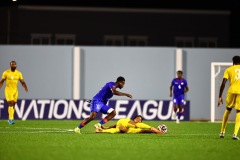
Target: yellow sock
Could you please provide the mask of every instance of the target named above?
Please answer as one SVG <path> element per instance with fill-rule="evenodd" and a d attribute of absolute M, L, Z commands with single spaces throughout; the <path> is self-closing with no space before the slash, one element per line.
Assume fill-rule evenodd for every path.
<path fill-rule="evenodd" d="M 240 112 L 237 112 L 236 114 L 235 127 L 234 131 L 234 135 L 237 135 L 239 130 L 240 124 Z"/>
<path fill-rule="evenodd" d="M 144 129 L 150 129 L 152 127 L 144 123 L 138 123 L 135 125 L 139 128 Z"/>
<path fill-rule="evenodd" d="M 115 128 L 110 128 L 112 129 L 104 129 L 100 132 L 107 133 L 119 133 L 119 129 Z"/>
<path fill-rule="evenodd" d="M 8 108 L 9 120 L 13 120 L 14 118 L 14 110 L 13 106 L 9 106 Z"/>
<path fill-rule="evenodd" d="M 223 117 L 221 129 L 221 132 L 219 133 L 225 133 L 226 126 L 228 119 L 229 115 L 231 112 L 232 111 L 225 110 Z"/>

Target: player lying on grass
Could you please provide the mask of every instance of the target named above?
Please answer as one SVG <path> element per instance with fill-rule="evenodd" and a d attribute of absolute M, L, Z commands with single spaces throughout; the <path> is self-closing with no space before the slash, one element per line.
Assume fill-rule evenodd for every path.
<path fill-rule="evenodd" d="M 134 117 L 133 120 L 129 119 L 130 118 L 125 118 L 118 120 L 116 124 L 111 126 L 102 126 L 102 129 L 96 129 L 96 133 L 151 133 L 164 134 L 164 133 L 155 128 L 144 123 L 142 123 L 142 116 L 140 115 L 138 115 Z"/>

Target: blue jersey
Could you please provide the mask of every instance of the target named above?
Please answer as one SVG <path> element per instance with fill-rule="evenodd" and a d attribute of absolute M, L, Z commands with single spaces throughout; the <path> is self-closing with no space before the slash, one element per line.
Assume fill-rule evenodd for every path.
<path fill-rule="evenodd" d="M 171 84 L 172 84 L 174 88 L 173 89 L 173 93 L 175 97 L 177 96 L 184 95 L 184 91 L 186 86 L 187 86 L 187 82 L 184 78 L 180 79 L 177 78 L 173 79 Z"/>
<path fill-rule="evenodd" d="M 105 84 L 98 93 L 94 96 L 92 100 L 97 100 L 103 102 L 105 105 L 107 102 L 113 95 L 111 88 L 114 88 L 112 87 L 116 88 L 115 83 L 116 82 L 109 82 Z"/>

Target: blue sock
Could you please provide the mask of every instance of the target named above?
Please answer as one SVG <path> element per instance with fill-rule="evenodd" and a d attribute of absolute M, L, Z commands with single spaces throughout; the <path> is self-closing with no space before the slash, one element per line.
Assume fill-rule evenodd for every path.
<path fill-rule="evenodd" d="M 178 112 L 177 114 L 179 121 L 181 116 L 182 116 L 182 112 Z"/>
<path fill-rule="evenodd" d="M 84 122 L 81 122 L 78 127 L 79 128 L 81 129 L 82 128 L 86 125 L 85 124 Z"/>
<path fill-rule="evenodd" d="M 101 125 L 102 125 L 106 123 L 107 122 L 109 121 L 105 118 L 103 119 L 99 122 Z"/>

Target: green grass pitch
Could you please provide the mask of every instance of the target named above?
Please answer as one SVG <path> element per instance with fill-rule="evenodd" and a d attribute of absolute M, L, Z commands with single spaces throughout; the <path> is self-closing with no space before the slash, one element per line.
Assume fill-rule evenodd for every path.
<path fill-rule="evenodd" d="M 152 126 L 156 127 L 160 124 L 164 124 L 168 126 L 168 131 L 165 135 L 149 134 L 103 134 L 95 133 L 93 126 L 97 121 L 91 122 L 81 130 L 82 134 L 81 135 L 68 131 L 69 129 L 73 129 L 78 125 L 80 121 L 72 120 L 29 120 L 25 121 L 17 120 L 15 125 L 8 125 L 6 120 L 0 120 L 0 160 L 71 160 L 75 159 L 80 160 L 150 160 L 185 160 L 234 160 L 239 158 L 240 141 L 232 140 L 232 134 L 234 126 L 234 123 L 228 123 L 225 138 L 220 139 L 219 137 L 220 123 L 198 122 L 182 122 L 178 124 L 168 121 L 143 121 Z M 116 122 L 114 119 L 106 124 L 110 125 Z"/>

